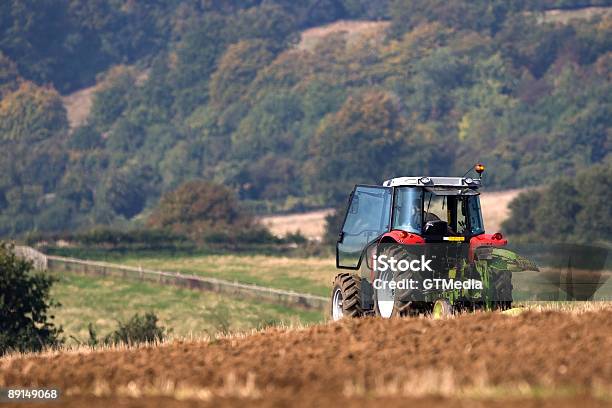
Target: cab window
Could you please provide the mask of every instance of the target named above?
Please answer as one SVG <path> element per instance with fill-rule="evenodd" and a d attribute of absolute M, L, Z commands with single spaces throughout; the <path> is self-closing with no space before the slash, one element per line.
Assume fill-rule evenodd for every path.
<path fill-rule="evenodd" d="M 353 192 L 337 247 L 337 266 L 348 268 L 357 268 L 363 249 L 371 242 L 389 230 L 391 203 L 391 189 L 387 187 L 367 186 L 357 186 Z"/>

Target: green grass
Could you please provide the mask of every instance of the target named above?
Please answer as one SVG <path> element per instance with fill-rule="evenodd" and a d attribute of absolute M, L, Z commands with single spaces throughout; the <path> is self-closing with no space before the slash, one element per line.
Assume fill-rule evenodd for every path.
<path fill-rule="evenodd" d="M 120 262 L 134 266 L 140 266 L 144 268 L 178 272 L 203 276 L 214 277 L 231 281 L 235 281 L 324 296 L 328 296 L 331 289 L 332 280 L 337 273 L 334 260 L 329 258 L 298 258 L 261 255 L 201 255 L 175 257 L 167 256 L 132 258 L 124 258 Z"/>
<path fill-rule="evenodd" d="M 117 321 L 125 321 L 134 314 L 151 311 L 157 314 L 161 325 L 172 329 L 172 337 L 200 337 L 226 330 L 241 331 L 258 328 L 272 324 L 285 324 L 298 325 L 319 322 L 323 320 L 322 312 L 297 310 L 275 305 L 249 300 L 238 300 L 214 293 L 188 290 L 144 282 L 125 281 L 117 279 L 64 274 L 59 276 L 59 281 L 52 286 L 52 297 L 63 305 L 51 311 L 55 316 L 55 323 L 63 326 L 64 332 L 70 343 L 76 342 L 71 336 L 82 341 L 88 340 L 88 324 L 92 322 L 99 336 L 105 335 L 117 327 Z"/>
<path fill-rule="evenodd" d="M 56 254 L 66 256 L 73 256 L 83 259 L 92 259 L 152 269 L 217 278 L 226 280 L 324 296 L 329 296 L 333 279 L 338 272 L 335 266 L 335 260 L 330 257 L 298 257 L 279 255 L 245 253 L 233 254 L 224 254 L 205 252 L 192 252 L 148 251 L 120 253 L 114 252 L 83 252 L 75 254 L 70 251 L 50 251 Z"/>

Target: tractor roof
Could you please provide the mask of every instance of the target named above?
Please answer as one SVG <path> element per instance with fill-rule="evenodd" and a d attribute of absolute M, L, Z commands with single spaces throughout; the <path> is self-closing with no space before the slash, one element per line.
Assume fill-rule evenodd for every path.
<path fill-rule="evenodd" d="M 468 177 L 432 177 L 422 176 L 420 177 L 397 177 L 383 182 L 383 186 L 389 187 L 406 186 L 434 187 L 465 187 L 476 188 L 480 187 L 481 183 L 479 179 L 475 179 Z"/>

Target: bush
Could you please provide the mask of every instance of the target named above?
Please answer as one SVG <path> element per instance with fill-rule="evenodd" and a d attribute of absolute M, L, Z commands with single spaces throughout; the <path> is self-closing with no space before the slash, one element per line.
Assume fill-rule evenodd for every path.
<path fill-rule="evenodd" d="M 152 312 L 148 312 L 143 316 L 136 314 L 130 318 L 127 322 L 118 322 L 118 328 L 104 337 L 102 343 L 106 345 L 114 345 L 123 344 L 132 345 L 154 343 L 162 342 L 170 331 L 165 328 L 157 325 L 158 321 L 156 314 Z M 90 339 L 87 343 L 91 346 L 97 346 L 100 342 L 94 328 L 91 324 L 88 327 Z"/>
<path fill-rule="evenodd" d="M 148 223 L 150 227 L 167 229 L 177 234 L 184 234 L 198 242 L 221 243 L 274 243 L 278 241 L 266 228 L 256 223 L 252 216 L 241 207 L 234 192 L 225 186 L 203 181 L 193 181 L 184 184 L 177 189 L 164 195 L 157 207 L 149 218 Z"/>
<path fill-rule="evenodd" d="M 259 225 L 255 225 L 245 228 L 225 228 L 217 227 L 209 229 L 202 234 L 199 239 L 206 243 L 217 244 L 276 244 L 281 243 L 282 240 L 273 235 L 267 228 Z"/>
<path fill-rule="evenodd" d="M 161 228 L 170 228 L 175 231 L 183 231 L 194 234 L 209 226 L 222 225 L 234 225 L 244 221 L 246 217 L 241 211 L 235 194 L 225 186 L 203 181 L 192 181 L 184 184 L 175 190 L 167 193 L 162 197 L 157 208 L 149 219 L 149 225 Z"/>
<path fill-rule="evenodd" d="M 55 316 L 48 315 L 49 308 L 60 305 L 51 300 L 49 294 L 54 279 L 41 273 L 32 274 L 32 263 L 16 257 L 13 246 L 6 243 L 0 243 L 0 355 L 13 351 L 25 352 L 32 351 L 39 351 L 46 347 L 53 347 L 61 344 L 63 340 L 59 338 L 62 328 L 56 328 L 51 321 Z"/>
<path fill-rule="evenodd" d="M 130 244 L 142 244 L 146 246 L 156 248 L 165 246 L 171 243 L 185 242 L 186 238 L 182 236 L 165 231 L 157 230 L 140 230 L 122 231 L 109 228 L 96 228 L 87 232 L 73 235 L 72 240 L 89 246 L 110 244 L 116 246 Z"/>
<path fill-rule="evenodd" d="M 305 244 L 308 242 L 308 238 L 303 235 L 299 229 L 298 231 L 292 232 L 287 233 L 285 237 L 284 236 L 284 241 L 286 242 L 300 245 L 301 244 Z"/>
<path fill-rule="evenodd" d="M 41 242 L 50 241 L 64 241 L 88 247 L 138 248 L 153 249 L 173 248 L 186 245 L 187 237 L 164 230 L 148 229 L 137 229 L 125 231 L 106 227 L 97 227 L 85 232 L 75 233 L 45 234 L 46 233 L 31 233 L 26 238 L 26 245 L 37 245 Z"/>
<path fill-rule="evenodd" d="M 90 124 L 89 124 L 76 128 L 68 142 L 68 146 L 73 149 L 78 150 L 91 150 L 103 146 L 103 140 L 99 132 L 97 132 L 94 126 Z"/>
<path fill-rule="evenodd" d="M 325 232 L 323 238 L 323 243 L 335 246 L 339 236 L 341 230 L 345 215 L 347 203 L 343 203 L 335 208 L 334 211 L 325 217 Z"/>

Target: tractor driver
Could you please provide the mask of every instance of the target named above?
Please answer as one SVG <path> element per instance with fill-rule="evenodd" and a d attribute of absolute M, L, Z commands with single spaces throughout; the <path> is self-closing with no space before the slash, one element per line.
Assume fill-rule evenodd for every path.
<path fill-rule="evenodd" d="M 422 211 L 421 203 L 421 199 L 415 199 L 412 203 L 412 212 L 411 210 L 412 215 L 411 219 L 414 226 L 419 226 L 421 220 L 421 216 L 423 212 L 424 214 L 423 221 L 423 225 L 430 221 L 440 221 L 441 219 L 439 216 L 432 212 Z M 455 235 L 455 233 L 449 224 L 447 227 L 447 233 L 451 235 Z"/>
<path fill-rule="evenodd" d="M 423 212 L 425 216 L 423 220 L 423 224 L 431 221 L 441 220 L 436 214 L 430 212 L 422 211 L 421 203 L 421 199 L 417 198 L 412 201 L 412 224 L 415 226 L 419 226 L 421 222 L 422 217 L 421 216 Z"/>

